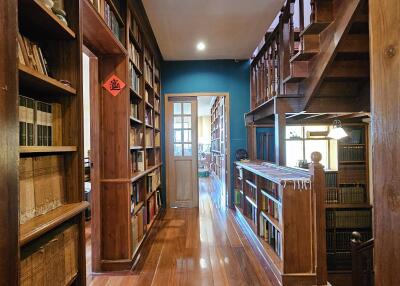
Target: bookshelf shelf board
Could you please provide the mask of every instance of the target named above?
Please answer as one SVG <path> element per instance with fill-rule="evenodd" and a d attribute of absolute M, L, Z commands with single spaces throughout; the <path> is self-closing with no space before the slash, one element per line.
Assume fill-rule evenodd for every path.
<path fill-rule="evenodd" d="M 101 54 L 120 54 L 126 56 L 128 53 L 122 43 L 117 39 L 109 28 L 104 21 L 100 15 L 95 9 L 89 0 L 81 0 L 81 14 L 85 16 L 82 17 L 83 35 L 84 44 L 92 50 Z"/>
<path fill-rule="evenodd" d="M 148 172 L 149 171 L 140 171 L 135 173 L 134 173 L 131 179 L 131 182 L 134 182 L 140 179 L 145 176 Z"/>
<path fill-rule="evenodd" d="M 154 108 L 152 104 L 151 104 L 147 101 L 145 101 L 147 109 L 148 108 L 153 109 Z"/>
<path fill-rule="evenodd" d="M 77 274 L 75 275 L 70 279 L 68 283 L 66 283 L 66 286 L 68 286 L 73 285 L 76 280 L 78 276 Z"/>
<path fill-rule="evenodd" d="M 146 149 L 154 149 L 154 146 L 146 146 Z"/>
<path fill-rule="evenodd" d="M 19 235 L 20 246 L 24 245 L 36 238 L 37 238 L 52 229 L 53 229 L 61 224 L 66 221 L 82 212 L 89 206 L 88 202 L 83 201 L 79 203 L 66 204 L 59 207 L 47 213 L 34 218 L 25 223 L 20 226 L 20 237 Z"/>
<path fill-rule="evenodd" d="M 154 108 L 154 112 L 159 115 L 161 114 L 159 110 L 155 110 Z"/>
<path fill-rule="evenodd" d="M 331 209 L 371 209 L 372 207 L 371 205 L 367 204 L 344 204 L 340 203 L 340 204 L 331 203 L 327 203 L 326 206 L 326 208 Z"/>
<path fill-rule="evenodd" d="M 149 60 L 146 56 L 144 57 L 146 62 L 149 66 L 152 70 L 153 68 L 151 60 Z"/>
<path fill-rule="evenodd" d="M 150 198 L 156 193 L 157 189 L 156 190 L 149 192 L 151 193 L 146 194 L 146 200 L 150 200 L 148 199 Z"/>
<path fill-rule="evenodd" d="M 138 124 L 142 124 L 144 123 L 140 120 L 136 118 L 131 116 L 130 119 L 131 122 Z"/>
<path fill-rule="evenodd" d="M 253 207 L 257 208 L 257 204 L 254 200 L 254 199 L 249 196 L 245 195 L 247 196 L 245 196 L 247 201 L 251 203 L 253 206 Z"/>
<path fill-rule="evenodd" d="M 19 152 L 22 153 L 59 153 L 74 152 L 78 151 L 76 146 L 20 146 L 19 148 Z"/>
<path fill-rule="evenodd" d="M 151 90 L 153 90 L 153 87 L 147 80 L 146 78 L 145 83 L 146 87 Z"/>
<path fill-rule="evenodd" d="M 135 37 L 133 32 L 130 28 L 129 31 L 129 33 L 131 41 L 135 46 L 140 53 L 142 52 L 142 48 L 141 46 Z"/>
<path fill-rule="evenodd" d="M 19 8 L 19 18 L 21 29 L 23 33 L 36 39 L 46 38 L 44 39 L 70 40 L 76 38 L 75 32 L 60 20 L 51 10 L 47 8 L 38 0 L 18 0 Z"/>
<path fill-rule="evenodd" d="M 340 143 L 337 145 L 342 146 L 365 146 L 365 144 L 361 144 L 360 142 L 360 144 L 354 143 Z"/>
<path fill-rule="evenodd" d="M 144 206 L 144 202 L 142 201 L 140 201 L 135 207 L 133 211 L 132 215 L 134 215 Z"/>
<path fill-rule="evenodd" d="M 156 132 L 160 132 L 162 131 L 158 128 L 154 128 L 154 129 Z"/>
<path fill-rule="evenodd" d="M 154 127 L 152 125 L 148 124 L 146 124 L 146 128 L 152 129 Z"/>
<path fill-rule="evenodd" d="M 266 219 L 278 229 L 281 231 L 282 231 L 282 229 L 281 225 L 277 219 L 267 213 L 266 211 L 262 210 L 261 213 L 262 216 Z"/>
<path fill-rule="evenodd" d="M 221 152 L 217 150 L 211 150 L 211 152 L 218 153 L 220 154 Z"/>
<path fill-rule="evenodd" d="M 56 94 L 71 95 L 76 95 L 76 91 L 75 89 L 64 84 L 57 80 L 43 74 L 27 66 L 19 64 L 19 72 L 20 86 L 29 90 L 34 90 L 39 92 Z"/>
<path fill-rule="evenodd" d="M 141 150 L 144 148 L 141 146 L 132 146 L 131 145 L 130 150 Z"/>
<path fill-rule="evenodd" d="M 154 91 L 154 95 L 158 98 L 160 98 L 160 96 L 158 92 L 156 91 Z"/>
<path fill-rule="evenodd" d="M 140 69 L 136 64 L 131 57 L 129 57 L 129 61 L 133 64 L 132 65 L 134 68 L 137 74 L 139 74 L 140 77 L 142 75 L 142 71 Z"/>
<path fill-rule="evenodd" d="M 367 163 L 363 160 L 359 161 L 340 161 L 337 163 L 342 164 L 363 164 Z"/>
<path fill-rule="evenodd" d="M 275 203 L 279 205 L 282 205 L 282 203 L 277 199 L 264 190 L 262 188 L 261 190 L 261 194 L 265 196 L 269 199 L 271 200 Z"/>
<path fill-rule="evenodd" d="M 257 188 L 256 184 L 255 184 L 249 180 L 245 180 L 245 182 L 249 185 L 254 188 Z"/>
<path fill-rule="evenodd" d="M 136 91 L 130 87 L 130 94 L 137 98 L 139 98 L 141 101 L 142 97 L 142 96 Z"/>

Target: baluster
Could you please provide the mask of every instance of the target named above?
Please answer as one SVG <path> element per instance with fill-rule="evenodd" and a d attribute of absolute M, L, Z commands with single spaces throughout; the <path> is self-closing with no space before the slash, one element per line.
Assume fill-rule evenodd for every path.
<path fill-rule="evenodd" d="M 279 41 L 278 42 L 279 37 L 277 37 L 275 43 L 275 55 L 274 59 L 275 63 L 274 65 L 275 77 L 275 88 L 274 86 L 275 95 L 274 93 L 275 96 L 279 94 L 280 88 L 280 61 L 279 50 L 280 46 Z"/>
<path fill-rule="evenodd" d="M 271 46 L 269 46 L 267 50 L 268 68 L 268 98 L 271 98 L 272 96 L 272 75 L 271 52 Z"/>
<path fill-rule="evenodd" d="M 289 43 L 290 57 L 294 56 L 295 54 L 295 39 L 294 22 L 293 18 L 294 12 L 294 3 L 290 3 L 290 7 L 289 22 Z"/>
<path fill-rule="evenodd" d="M 311 9 L 310 20 L 310 24 L 314 23 L 315 21 L 315 0 L 311 0 L 310 3 Z"/>
<path fill-rule="evenodd" d="M 300 22 L 299 24 L 300 32 L 304 30 L 304 0 L 299 0 L 299 22 Z"/>

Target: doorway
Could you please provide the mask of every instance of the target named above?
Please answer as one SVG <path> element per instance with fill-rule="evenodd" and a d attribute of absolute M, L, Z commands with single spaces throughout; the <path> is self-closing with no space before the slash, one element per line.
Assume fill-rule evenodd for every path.
<path fill-rule="evenodd" d="M 189 94 L 166 94 L 165 108 L 166 112 L 165 118 L 166 136 L 166 161 L 167 207 L 198 207 L 199 199 L 199 178 L 209 178 L 215 181 L 221 191 L 219 198 L 221 205 L 227 206 L 230 198 L 229 191 L 230 183 L 229 128 L 229 93 L 193 93 Z"/>

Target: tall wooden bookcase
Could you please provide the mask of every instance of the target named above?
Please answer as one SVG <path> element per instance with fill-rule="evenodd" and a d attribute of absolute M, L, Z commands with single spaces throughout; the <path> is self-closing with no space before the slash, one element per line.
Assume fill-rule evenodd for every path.
<path fill-rule="evenodd" d="M 141 248 L 148 235 L 161 208 L 160 178 L 161 158 L 161 149 L 160 70 L 161 57 L 142 5 L 140 1 L 112 0 L 95 1 L 81 0 L 85 17 L 83 21 L 83 34 L 84 44 L 97 56 L 99 75 L 98 83 L 100 96 L 96 100 L 95 109 L 98 114 L 98 126 L 95 133 L 97 143 L 91 146 L 91 160 L 95 177 L 92 183 L 92 242 L 92 263 L 94 271 L 130 270 L 140 254 Z M 101 86 L 113 75 L 117 75 L 126 85 L 117 96 L 113 96 Z M 110 29 L 107 23 L 107 12 L 102 10 L 108 5 L 115 16 L 119 29 Z"/>
<path fill-rule="evenodd" d="M 226 139 L 226 133 L 225 126 L 226 128 L 225 115 L 225 97 L 216 97 L 211 109 L 211 168 L 213 173 L 221 182 L 225 182 L 226 158 L 226 148 L 225 143 Z"/>
<path fill-rule="evenodd" d="M 68 24 L 61 21 L 52 11 L 36 0 L 20 0 L 1 2 L 1 27 L 6 44 L 1 46 L 1 85 L 2 89 L 0 126 L 3 150 L 1 160 L 0 178 L 5 188 L 2 192 L 1 201 L 7 214 L 2 214 L 1 249 L 6 255 L 6 265 L 1 265 L 1 281 L 7 285 L 19 285 L 22 279 L 31 280 L 34 262 L 36 274 L 40 276 L 36 282 L 44 286 L 43 281 L 52 281 L 53 285 L 85 285 L 84 209 L 89 205 L 83 200 L 82 130 L 81 33 L 79 0 L 66 1 L 64 8 Z M 47 138 L 53 138 L 47 146 L 35 146 L 35 142 L 18 146 L 19 123 L 21 119 L 19 94 L 31 98 L 31 103 L 44 102 L 50 106 L 57 105 L 57 118 L 48 117 L 48 123 L 55 124 L 56 119 L 59 127 L 58 133 Z M 17 53 L 19 33 L 41 47 L 47 61 L 48 74 L 36 70 L 27 63 L 21 64 Z M 50 207 L 49 201 L 54 199 L 53 179 L 57 180 L 61 198 Z M 28 203 L 32 209 L 29 218 L 23 218 L 22 213 Z M 47 164 L 49 160 L 57 158 L 57 179 L 54 174 L 54 165 Z M 36 138 L 37 125 L 34 123 L 31 135 Z M 39 210 L 39 203 L 47 203 L 45 210 Z M 31 106 L 35 121 L 39 112 Z M 67 233 L 73 227 L 73 234 Z"/>

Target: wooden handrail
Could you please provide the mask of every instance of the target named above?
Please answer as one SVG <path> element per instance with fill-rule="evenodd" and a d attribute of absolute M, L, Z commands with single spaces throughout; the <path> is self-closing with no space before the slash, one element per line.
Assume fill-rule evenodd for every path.
<path fill-rule="evenodd" d="M 355 230 L 352 234 L 351 242 L 352 262 L 352 286 L 373 286 L 373 256 L 374 238 L 368 240 L 364 242 L 361 239 L 361 234 Z"/>

